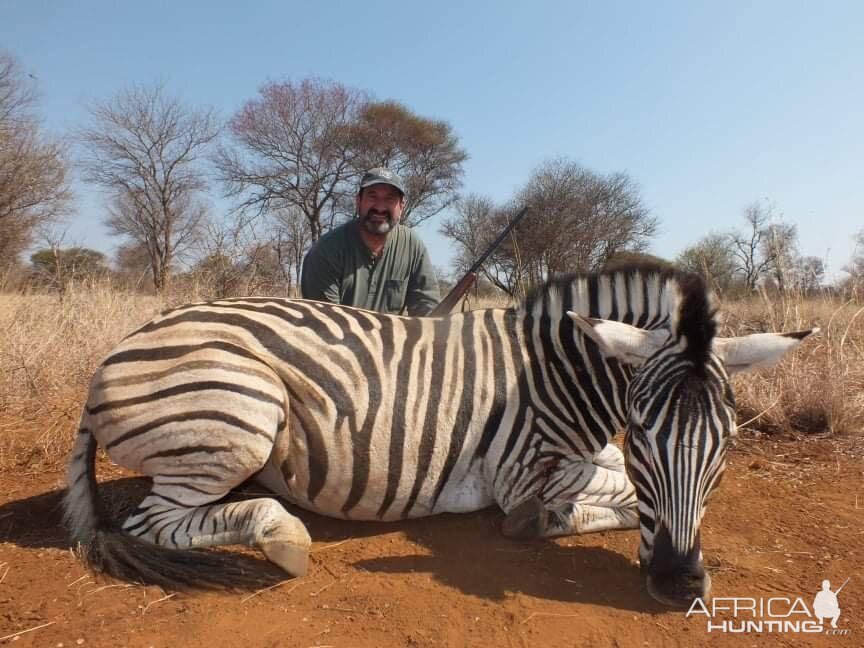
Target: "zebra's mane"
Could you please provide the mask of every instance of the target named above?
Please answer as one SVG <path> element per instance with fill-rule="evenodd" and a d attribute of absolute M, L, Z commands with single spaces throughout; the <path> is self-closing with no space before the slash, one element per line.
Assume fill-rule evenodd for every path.
<path fill-rule="evenodd" d="M 614 320 L 649 329 L 667 328 L 687 341 L 685 353 L 695 367 L 703 367 L 708 358 L 717 327 L 711 293 L 700 276 L 680 271 L 671 266 L 657 263 L 633 263 L 594 273 L 574 273 L 556 276 L 529 291 L 518 310 L 534 317 L 547 316 L 554 320 L 565 316 L 566 311 L 573 311 L 583 316 Z"/>

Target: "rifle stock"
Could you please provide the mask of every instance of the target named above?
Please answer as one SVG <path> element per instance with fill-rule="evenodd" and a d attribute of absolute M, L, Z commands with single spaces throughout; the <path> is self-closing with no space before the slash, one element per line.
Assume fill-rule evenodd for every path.
<path fill-rule="evenodd" d="M 450 314 L 459 301 L 475 282 L 477 277 L 476 273 L 472 272 L 468 272 L 441 301 L 430 314 L 431 317 L 438 317 Z"/>

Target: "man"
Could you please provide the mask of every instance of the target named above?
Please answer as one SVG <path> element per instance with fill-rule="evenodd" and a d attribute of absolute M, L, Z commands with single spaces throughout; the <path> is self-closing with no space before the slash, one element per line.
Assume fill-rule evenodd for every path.
<path fill-rule="evenodd" d="M 822 580 L 822 590 L 816 594 L 813 605 L 814 615 L 819 621 L 819 623 L 823 623 L 825 619 L 831 619 L 831 628 L 837 628 L 837 622 L 841 612 L 838 601 L 837 595 L 844 586 L 845 588 L 845 583 L 835 593 L 830 589 L 831 585 L 829 580 Z"/>
<path fill-rule="evenodd" d="M 363 175 L 355 201 L 357 218 L 328 232 L 311 248 L 304 259 L 301 278 L 301 291 L 304 298 L 348 305 L 391 314 L 426 315 L 433 310 L 440 300 L 435 274 L 425 245 L 413 231 L 399 222 L 405 206 L 405 187 L 401 178 L 387 168 L 372 168 Z"/>

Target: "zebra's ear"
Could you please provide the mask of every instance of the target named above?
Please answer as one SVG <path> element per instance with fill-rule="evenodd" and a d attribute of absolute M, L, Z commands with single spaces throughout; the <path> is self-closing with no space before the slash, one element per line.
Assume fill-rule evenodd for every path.
<path fill-rule="evenodd" d="M 583 333 L 597 344 L 604 355 L 616 358 L 621 361 L 638 366 L 657 351 L 669 337 L 669 331 L 664 329 L 651 330 L 643 329 L 627 324 L 615 321 L 584 317 L 574 312 L 568 310 L 567 314 Z"/>
<path fill-rule="evenodd" d="M 806 337 L 812 333 L 817 333 L 819 329 L 815 328 L 809 330 L 785 333 L 763 333 L 731 338 L 715 338 L 713 342 L 713 350 L 724 362 L 727 370 L 730 374 L 762 367 L 768 367 L 777 363 L 786 352 L 794 348 Z"/>

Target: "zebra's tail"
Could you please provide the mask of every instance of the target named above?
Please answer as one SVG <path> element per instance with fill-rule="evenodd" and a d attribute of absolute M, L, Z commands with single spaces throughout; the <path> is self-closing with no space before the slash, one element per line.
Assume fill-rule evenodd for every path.
<path fill-rule="evenodd" d="M 109 523 L 98 496 L 95 469 L 97 441 L 86 425 L 86 410 L 73 449 L 67 473 L 67 491 L 64 498 L 64 520 L 70 531 L 72 544 L 82 561 L 93 570 L 121 580 L 159 586 L 173 590 L 204 589 L 250 589 L 277 582 L 285 574 L 266 564 L 230 554 L 198 550 L 174 549 L 153 544 L 128 534 Z"/>

